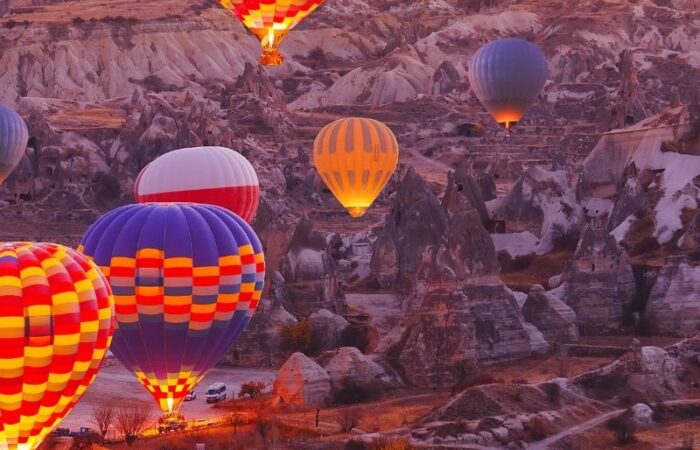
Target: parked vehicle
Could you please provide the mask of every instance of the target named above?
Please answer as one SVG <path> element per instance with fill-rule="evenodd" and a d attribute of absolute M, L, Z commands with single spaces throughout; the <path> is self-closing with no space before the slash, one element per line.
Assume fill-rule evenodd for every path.
<path fill-rule="evenodd" d="M 193 390 L 189 392 L 184 399 L 184 401 L 191 401 L 195 399 L 196 399 L 196 392 Z"/>
<path fill-rule="evenodd" d="M 206 395 L 206 399 L 207 403 L 215 403 L 226 399 L 227 394 L 226 387 L 224 383 L 219 382 L 211 385 L 208 389 Z"/>
<path fill-rule="evenodd" d="M 99 443 L 103 442 L 103 438 L 100 433 L 88 427 L 80 427 L 79 431 L 75 432 L 70 432 L 69 435 L 70 436 L 77 439 L 80 439 L 85 442 L 95 443 Z"/>
<path fill-rule="evenodd" d="M 58 427 L 60 428 L 55 428 L 51 433 L 53 437 L 69 436 L 71 435 L 70 430 L 69 428 L 64 428 Z"/>

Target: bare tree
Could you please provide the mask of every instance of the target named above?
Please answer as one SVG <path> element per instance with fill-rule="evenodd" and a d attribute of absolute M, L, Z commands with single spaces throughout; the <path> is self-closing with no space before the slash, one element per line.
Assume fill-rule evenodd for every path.
<path fill-rule="evenodd" d="M 115 409 L 114 409 L 113 405 L 103 405 L 105 406 L 93 407 L 92 413 L 93 417 L 92 422 L 98 429 L 103 438 L 106 438 L 107 433 L 110 426 L 113 422 Z"/>
<path fill-rule="evenodd" d="M 339 424 L 343 433 L 348 433 L 357 426 L 360 417 L 358 409 L 353 408 L 347 408 L 341 412 Z"/>
<path fill-rule="evenodd" d="M 133 443 L 138 437 L 147 427 L 151 420 L 150 414 L 147 408 L 137 405 L 129 405 L 118 408 L 115 415 L 115 424 L 117 429 L 124 437 L 128 445 L 132 445 Z"/>

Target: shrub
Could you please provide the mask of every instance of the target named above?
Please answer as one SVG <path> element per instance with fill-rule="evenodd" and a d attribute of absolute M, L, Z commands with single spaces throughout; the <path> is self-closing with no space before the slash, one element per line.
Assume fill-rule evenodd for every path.
<path fill-rule="evenodd" d="M 307 56 L 308 56 L 310 66 L 313 68 L 324 66 L 326 64 L 327 58 L 324 50 L 317 46 L 310 51 Z"/>
<path fill-rule="evenodd" d="M 339 424 L 341 427 L 341 432 L 348 433 L 356 427 L 359 421 L 359 414 L 357 410 L 353 408 L 348 408 L 343 410 L 340 417 Z"/>
<path fill-rule="evenodd" d="M 304 320 L 293 324 L 282 325 L 279 330 L 280 347 L 284 350 L 290 352 L 297 352 L 308 353 L 311 347 L 312 341 L 312 323 L 308 320 Z"/>
<path fill-rule="evenodd" d="M 619 445 L 626 445 L 633 442 L 635 439 L 634 435 L 636 428 L 634 422 L 628 413 L 625 413 L 621 415 L 611 419 L 607 422 L 607 426 L 614 434 Z"/>
<path fill-rule="evenodd" d="M 684 433 L 682 439 L 681 450 L 693 450 L 694 448 L 694 435 L 690 433 Z"/>
<path fill-rule="evenodd" d="M 559 404 L 560 396 L 561 392 L 561 388 L 559 384 L 549 382 L 551 383 L 545 383 L 542 388 L 546 395 L 549 402 L 555 404 Z"/>
<path fill-rule="evenodd" d="M 414 449 L 409 444 L 407 439 L 391 439 L 382 437 L 380 438 L 375 438 L 368 446 L 368 450 L 409 450 Z"/>
<path fill-rule="evenodd" d="M 335 398 L 336 403 L 347 404 L 360 403 L 375 400 L 381 396 L 385 386 L 379 381 L 377 380 L 366 384 L 348 383 L 346 386 L 336 391 Z"/>
<path fill-rule="evenodd" d="M 653 406 L 652 410 L 653 410 L 652 418 L 655 422 L 659 423 L 663 423 L 667 419 L 668 415 L 668 411 L 666 407 L 661 401 Z"/>
<path fill-rule="evenodd" d="M 366 353 L 373 339 L 373 331 L 368 324 L 351 324 L 344 328 L 340 335 L 340 345 L 354 347 L 358 348 L 361 352 Z"/>
<path fill-rule="evenodd" d="M 240 397 L 247 396 L 251 399 L 256 397 L 261 394 L 262 391 L 266 386 L 268 384 L 263 381 L 249 381 L 241 385 L 238 396 Z"/>
<path fill-rule="evenodd" d="M 89 450 L 93 448 L 93 440 L 91 437 L 83 436 L 73 437 L 70 450 Z"/>
<path fill-rule="evenodd" d="M 546 438 L 550 433 L 550 426 L 546 419 L 540 416 L 533 417 L 524 424 L 524 430 L 526 431 L 530 441 L 538 441 Z"/>

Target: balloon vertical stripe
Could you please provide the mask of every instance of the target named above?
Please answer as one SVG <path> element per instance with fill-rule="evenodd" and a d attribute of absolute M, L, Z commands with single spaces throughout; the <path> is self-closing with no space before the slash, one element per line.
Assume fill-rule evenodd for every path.
<path fill-rule="evenodd" d="M 20 162 L 25 153 L 26 147 L 29 139 L 27 126 L 24 121 L 16 112 L 9 108 L 4 106 L 0 106 L 0 184 L 2 184 L 17 166 Z"/>
<path fill-rule="evenodd" d="M 508 128 L 520 121 L 529 107 L 536 102 L 546 82 L 548 75 L 548 64 L 546 58 L 534 44 L 521 39 L 508 38 L 495 41 L 488 44 L 478 50 L 473 57 L 469 69 L 469 79 L 473 90 L 476 96 L 499 124 Z"/>
<path fill-rule="evenodd" d="M 359 118 L 346 118 L 330 123 L 319 132 L 314 143 L 314 161 L 321 178 L 329 189 L 354 218 L 361 216 L 377 197 L 394 171 L 398 160 L 398 144 L 394 135 L 388 127 L 382 123 L 371 119 Z"/>

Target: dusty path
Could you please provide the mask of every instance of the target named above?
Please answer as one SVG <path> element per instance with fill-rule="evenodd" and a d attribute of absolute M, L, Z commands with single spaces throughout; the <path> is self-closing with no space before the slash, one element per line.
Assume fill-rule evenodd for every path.
<path fill-rule="evenodd" d="M 576 425 L 549 437 L 541 441 L 534 443 L 526 448 L 536 450 L 545 450 L 560 440 L 570 436 L 578 434 L 588 430 L 604 423 L 608 420 L 618 416 L 625 412 L 627 409 L 617 409 L 597 416 L 581 424 Z M 694 404 L 700 404 L 700 399 L 683 399 L 679 400 L 673 400 L 660 403 L 667 406 Z"/>
<path fill-rule="evenodd" d="M 575 425 L 545 439 L 537 442 L 532 443 L 526 447 L 529 450 L 550 450 L 554 444 L 567 437 L 575 435 L 596 427 L 615 417 L 624 413 L 627 409 L 617 409 L 615 410 L 606 412 L 596 416 L 583 423 Z M 472 444 L 451 444 L 445 443 L 439 444 L 417 443 L 412 443 L 413 446 L 419 448 L 438 448 L 486 450 L 496 450 L 502 447 L 489 447 Z M 663 402 L 660 403 L 666 406 L 670 406 L 700 404 L 700 399 L 682 399 Z"/>

